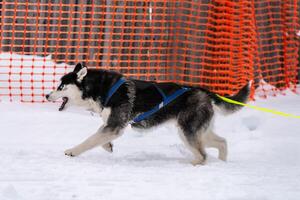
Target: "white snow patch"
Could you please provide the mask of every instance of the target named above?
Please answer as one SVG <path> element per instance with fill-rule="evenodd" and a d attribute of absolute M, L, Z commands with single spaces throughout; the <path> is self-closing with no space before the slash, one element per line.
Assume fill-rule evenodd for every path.
<path fill-rule="evenodd" d="M 259 117 L 255 116 L 246 116 L 248 117 L 243 117 L 242 120 L 243 124 L 251 131 L 256 130 L 259 126 L 261 123 L 261 119 L 260 121 Z"/>
<path fill-rule="evenodd" d="M 78 157 L 72 158 L 64 156 L 64 150 L 77 144 L 96 131 L 101 124 L 101 120 L 96 116 L 91 116 L 88 112 L 73 108 L 63 112 L 57 112 L 59 104 L 25 104 L 1 102 L 0 107 L 1 112 L 0 119 L 1 124 L 0 145 L 0 199 L 9 200 L 15 199 L 36 200 L 62 200 L 69 199 L 88 200 L 101 199 L 110 200 L 125 199 L 162 200 L 169 199 L 188 200 L 201 199 L 208 200 L 237 199 L 298 200 L 300 196 L 299 186 L 300 182 L 300 138 L 299 119 L 284 118 L 246 108 L 235 114 L 227 117 L 217 116 L 215 128 L 217 133 L 228 140 L 229 154 L 229 159 L 226 163 L 216 159 L 217 155 L 215 149 L 208 149 L 208 160 L 207 165 L 194 167 L 189 162 L 192 158 L 191 154 L 184 146 L 179 138 L 174 124 L 167 124 L 152 131 L 144 136 L 128 127 L 123 136 L 114 142 L 114 152 L 110 154 L 100 148 L 96 148 Z M 284 97 L 269 98 L 265 100 L 259 100 L 250 103 L 256 105 L 300 115 L 299 95 L 288 94 Z"/>
<path fill-rule="evenodd" d="M 1 199 L 4 200 L 17 200 L 22 199 L 19 195 L 14 186 L 13 185 L 9 185 L 5 187 L 0 194 Z M 1 194 L 2 192 L 2 196 L 1 198 Z"/>

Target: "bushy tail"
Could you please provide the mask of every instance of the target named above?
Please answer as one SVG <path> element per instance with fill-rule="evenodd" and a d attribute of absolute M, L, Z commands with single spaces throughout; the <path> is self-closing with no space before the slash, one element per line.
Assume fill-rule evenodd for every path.
<path fill-rule="evenodd" d="M 215 105 L 225 114 L 230 114 L 235 112 L 242 108 L 244 106 L 233 104 L 234 103 L 229 103 L 223 100 L 215 94 L 214 93 L 211 97 Z M 235 95 L 231 96 L 224 96 L 229 99 L 240 102 L 245 103 L 247 102 L 250 94 L 250 90 L 252 82 L 253 81 L 250 81 Z"/>

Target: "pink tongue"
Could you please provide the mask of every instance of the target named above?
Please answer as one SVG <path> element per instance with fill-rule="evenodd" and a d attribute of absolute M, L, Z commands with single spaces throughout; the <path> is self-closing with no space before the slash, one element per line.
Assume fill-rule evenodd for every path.
<path fill-rule="evenodd" d="M 59 111 L 62 111 L 63 110 L 65 106 L 68 101 L 68 98 L 67 97 L 63 97 L 62 99 L 63 101 L 59 109 Z"/>

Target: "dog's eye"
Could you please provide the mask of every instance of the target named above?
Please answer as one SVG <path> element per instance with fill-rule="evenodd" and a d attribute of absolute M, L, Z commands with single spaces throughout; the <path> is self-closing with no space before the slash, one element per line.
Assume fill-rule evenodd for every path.
<path fill-rule="evenodd" d="M 60 84 L 58 88 L 56 89 L 59 91 L 63 90 L 65 86 L 64 84 Z"/>

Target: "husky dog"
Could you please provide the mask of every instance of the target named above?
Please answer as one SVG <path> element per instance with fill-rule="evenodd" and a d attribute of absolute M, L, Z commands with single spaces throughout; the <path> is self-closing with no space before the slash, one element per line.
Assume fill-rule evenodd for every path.
<path fill-rule="evenodd" d="M 171 94 L 184 86 L 173 83 L 157 83 L 126 78 L 117 72 L 93 69 L 88 69 L 79 62 L 75 67 L 74 71 L 67 74 L 61 78 L 61 82 L 57 89 L 46 95 L 47 101 L 54 101 L 62 97 L 63 101 L 59 110 L 63 110 L 72 105 L 82 106 L 99 114 L 103 119 L 104 123 L 95 133 L 80 144 L 72 148 L 65 151 L 65 155 L 72 156 L 77 156 L 88 150 L 101 145 L 107 151 L 112 152 L 113 147 L 111 142 L 122 135 L 124 128 L 131 123 L 134 118 L 140 114 L 148 111 L 162 102 L 163 98 L 161 91 L 165 94 Z M 217 109 L 225 113 L 232 113 L 240 109 L 241 106 L 228 103 L 223 101 L 215 94 L 204 89 L 196 87 L 190 87 L 190 89 L 182 94 L 150 116 L 142 121 L 130 124 L 133 128 L 142 129 L 147 129 L 162 124 L 168 120 L 175 119 L 180 134 L 185 144 L 196 157 L 191 164 L 204 164 L 206 160 L 206 155 L 205 148 L 210 147 L 217 148 L 219 153 L 219 159 L 226 161 L 227 155 L 227 144 L 225 139 L 214 133 L 213 129 L 214 115 Z M 242 102 L 246 102 L 249 96 L 251 83 L 247 83 L 236 95 L 227 98 Z M 110 90 L 122 77 L 125 81 L 112 95 L 107 104 L 105 101 Z"/>

